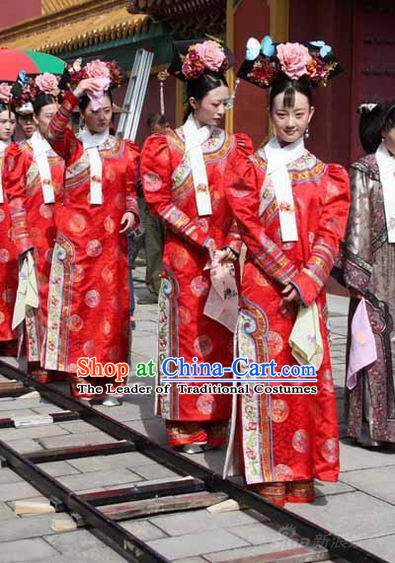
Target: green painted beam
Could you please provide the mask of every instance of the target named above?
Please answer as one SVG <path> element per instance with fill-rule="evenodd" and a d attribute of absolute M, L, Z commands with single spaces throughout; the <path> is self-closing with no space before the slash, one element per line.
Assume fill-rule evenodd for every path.
<path fill-rule="evenodd" d="M 151 24 L 149 31 L 145 33 L 135 34 L 130 37 L 124 39 L 114 40 L 83 48 L 71 52 L 61 53 L 58 55 L 69 63 L 80 57 L 84 58 L 101 57 L 110 57 L 116 60 L 123 70 L 129 70 L 136 51 L 140 48 L 146 48 L 154 51 L 154 65 L 168 64 L 172 57 L 172 43 L 174 39 L 174 33 L 168 25 L 164 23 Z"/>

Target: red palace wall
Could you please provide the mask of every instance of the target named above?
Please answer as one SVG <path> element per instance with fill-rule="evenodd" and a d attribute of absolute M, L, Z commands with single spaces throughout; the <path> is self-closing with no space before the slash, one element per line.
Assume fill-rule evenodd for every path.
<path fill-rule="evenodd" d="M 37 17 L 41 15 L 41 0 L 17 0 L 13 2 L 9 0 L 0 0 L 0 28 L 8 27 L 18 23 L 26 19 Z"/>
<path fill-rule="evenodd" d="M 353 1 L 347 2 L 340 0 L 327 0 L 323 3 L 315 0 L 290 0 L 290 20 L 289 37 L 290 41 L 304 41 L 321 39 L 333 47 L 334 53 L 344 69 L 343 73 L 330 82 L 326 88 L 316 88 L 313 93 L 316 112 L 310 129 L 311 135 L 307 144 L 310 150 L 325 161 L 338 162 L 348 167 L 350 161 L 351 127 L 351 113 L 356 109 L 351 107 L 352 57 L 352 41 Z"/>
<path fill-rule="evenodd" d="M 235 102 L 234 117 L 234 132 L 242 131 L 250 135 L 254 143 L 256 148 L 266 139 L 267 133 L 267 119 L 266 115 L 267 97 L 267 93 L 261 89 L 242 80 L 239 85 Z M 234 22 L 234 37 L 235 53 L 237 62 L 236 67 L 244 60 L 246 43 L 249 37 L 255 37 L 260 40 L 265 34 L 269 33 L 270 21 L 269 10 L 266 1 L 258 0 L 244 0 L 236 10 Z"/>

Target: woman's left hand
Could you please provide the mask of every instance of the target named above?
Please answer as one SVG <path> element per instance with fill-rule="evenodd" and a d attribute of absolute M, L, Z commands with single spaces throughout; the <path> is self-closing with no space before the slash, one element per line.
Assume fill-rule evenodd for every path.
<path fill-rule="evenodd" d="M 217 250 L 215 253 L 214 257 L 214 261 L 218 263 L 227 262 L 232 262 L 236 260 L 237 256 L 227 247 L 223 248 L 225 249 Z"/>
<path fill-rule="evenodd" d="M 121 225 L 125 224 L 125 226 L 118 232 L 122 233 L 125 232 L 129 230 L 134 226 L 135 222 L 135 217 L 134 213 L 130 212 L 126 212 L 122 217 L 121 221 Z"/>
<path fill-rule="evenodd" d="M 293 302 L 293 301 L 297 302 L 301 301 L 298 293 L 296 289 L 291 285 L 287 285 L 282 292 L 283 297 L 283 301 L 288 302 Z"/>

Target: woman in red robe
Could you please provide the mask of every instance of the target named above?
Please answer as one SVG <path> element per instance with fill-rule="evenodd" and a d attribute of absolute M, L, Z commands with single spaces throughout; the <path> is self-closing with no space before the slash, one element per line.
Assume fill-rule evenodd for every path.
<path fill-rule="evenodd" d="M 16 120 L 14 112 L 10 109 L 11 95 L 11 87 L 3 82 L 0 86 L 0 338 L 1 350 L 0 354 L 4 355 L 11 351 L 11 347 L 14 346 L 14 354 L 16 350 L 14 342 L 17 337 L 15 332 L 12 328 L 12 322 L 18 278 L 18 271 L 17 254 L 11 233 L 11 223 L 9 207 L 4 187 L 4 160 L 8 150 L 15 130 Z"/>
<path fill-rule="evenodd" d="M 249 393 L 238 397 L 237 423 L 230 434 L 237 439 L 230 442 L 225 473 L 237 470 L 237 463 L 243 469 L 246 482 L 253 490 L 279 506 L 287 502 L 312 502 L 314 498 L 313 478 L 336 482 L 339 470 L 336 398 L 332 377 L 327 327 L 327 310 L 325 286 L 338 250 L 338 244 L 344 233 L 349 207 L 349 183 L 346 171 L 338 164 L 325 164 L 305 148 L 303 140 L 314 112 L 310 88 L 315 82 L 309 73 L 320 67 L 320 81 L 326 82 L 338 65 L 331 55 L 322 56 L 319 46 L 292 44 L 274 46 L 269 38 L 265 38 L 264 48 L 270 47 L 268 54 L 260 52 L 260 42 L 247 44 L 249 58 L 240 69 L 239 76 L 261 87 L 270 87 L 270 115 L 274 128 L 275 136 L 249 158 L 237 152 L 232 156 L 226 176 L 228 201 L 239 223 L 241 236 L 248 249 L 244 270 L 236 343 L 238 356 L 259 363 L 276 362 L 275 372 L 280 372 L 283 366 L 298 365 L 289 341 L 294 325 L 303 341 L 302 349 L 311 360 L 303 362 L 317 367 L 317 383 L 303 383 L 289 377 L 282 390 L 278 389 L 279 383 L 266 382 L 267 390 L 260 394 L 265 383 L 255 392 L 252 384 Z M 317 387 L 317 392 L 309 394 L 294 393 L 297 386 Z M 295 324 L 297 317 L 304 320 Z"/>
<path fill-rule="evenodd" d="M 185 362 L 221 362 L 225 367 L 232 364 L 233 336 L 232 331 L 203 313 L 211 286 L 210 270 L 205 268 L 215 250 L 221 259 L 236 259 L 240 249 L 240 240 L 230 208 L 225 199 L 223 180 L 226 162 L 241 140 L 217 127 L 224 114 L 229 91 L 222 73 L 226 63 L 226 54 L 214 41 L 207 42 L 195 44 L 184 42 L 180 47 L 186 57 L 182 66 L 178 52 L 168 71 L 187 83 L 188 111 L 184 126 L 165 135 L 152 135 L 146 141 L 142 154 L 141 172 L 145 197 L 152 211 L 162 219 L 166 227 L 161 288 L 159 298 L 159 355 L 158 362 L 159 384 L 163 379 L 162 362 L 169 357 L 182 357 Z M 160 396 L 156 412 L 165 419 L 169 445 L 190 453 L 196 453 L 208 447 L 219 447 L 224 444 L 230 412 L 230 396 L 210 393 L 181 394 L 174 382 L 169 393 Z M 212 52 L 217 65 L 215 71 L 204 65 L 204 51 Z M 198 139 L 197 154 L 188 153 L 191 129 L 193 139 Z M 196 170 L 196 160 L 200 157 L 202 166 Z M 196 70 L 193 63 L 197 61 L 199 65 Z"/>
<path fill-rule="evenodd" d="M 38 293 L 38 307 L 20 304 L 21 312 L 18 320 L 24 324 L 20 336 L 25 339 L 26 356 L 30 373 L 43 384 L 63 377 L 44 370 L 45 343 L 48 313 L 47 306 L 49 281 L 52 253 L 56 231 L 55 222 L 55 209 L 61 199 L 63 188 L 64 162 L 53 150 L 44 138 L 50 121 L 58 108 L 58 77 L 47 73 L 27 82 L 17 82 L 13 88 L 16 105 L 23 105 L 27 100 L 32 101 L 37 129 L 29 140 L 11 146 L 7 153 L 5 185 L 11 213 L 15 243 L 20 259 L 20 270 L 28 254 L 32 252 Z"/>
<path fill-rule="evenodd" d="M 105 393 L 105 383 L 116 385 L 114 377 L 78 377 L 78 358 L 94 358 L 102 364 L 128 362 L 129 330 L 129 298 L 126 230 L 138 225 L 139 216 L 136 192 L 136 180 L 139 156 L 136 144 L 110 136 L 109 129 L 112 118 L 112 99 L 110 87 L 118 85 L 119 73 L 114 63 L 93 61 L 81 68 L 70 67 L 69 82 L 75 92 L 67 91 L 60 109 L 49 124 L 48 140 L 52 147 L 66 162 L 63 205 L 57 217 L 57 231 L 52 263 L 49 294 L 49 316 L 45 363 L 46 368 L 65 372 L 69 375 L 72 394 L 78 398 L 98 398 L 97 394 L 86 392 L 78 385 L 90 383 L 102 387 Z M 68 125 L 73 112 L 79 106 L 86 125 L 78 139 Z M 118 403 L 108 397 L 103 400 L 109 405 Z"/>

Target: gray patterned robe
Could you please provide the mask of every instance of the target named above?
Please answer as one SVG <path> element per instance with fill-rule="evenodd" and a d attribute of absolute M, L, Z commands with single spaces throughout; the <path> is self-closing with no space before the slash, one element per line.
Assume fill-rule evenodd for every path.
<path fill-rule="evenodd" d="M 368 155 L 353 164 L 350 170 L 352 200 L 345 243 L 342 254 L 342 274 L 345 285 L 358 291 L 365 297 L 369 318 L 375 338 L 378 358 L 373 364 L 359 373 L 357 386 L 350 392 L 346 387 L 345 400 L 347 435 L 356 439 L 363 445 L 377 445 L 383 442 L 395 442 L 394 362 L 395 358 L 395 244 L 388 244 L 382 189 L 375 155 Z M 351 322 L 358 303 L 358 299 L 351 299 L 349 315 L 347 353 L 348 359 L 351 337 Z"/>

